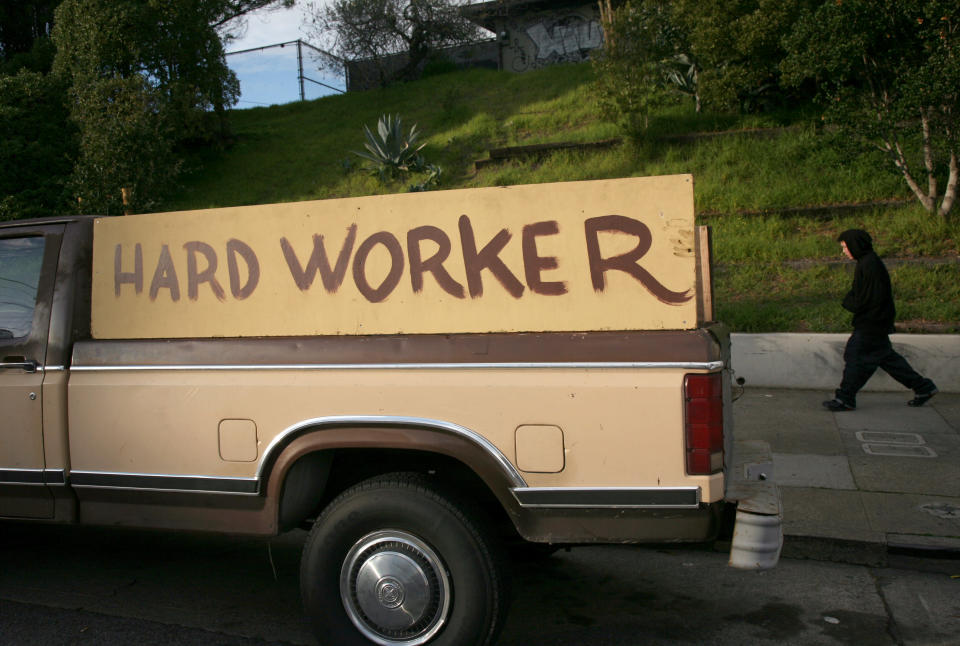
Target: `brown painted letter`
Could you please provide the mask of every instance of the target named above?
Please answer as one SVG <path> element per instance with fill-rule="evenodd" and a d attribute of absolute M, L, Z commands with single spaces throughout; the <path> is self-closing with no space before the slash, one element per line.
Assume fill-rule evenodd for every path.
<path fill-rule="evenodd" d="M 536 237 L 546 235 L 556 235 L 559 231 L 558 221 L 546 221 L 524 226 L 522 234 L 522 246 L 525 274 L 527 285 L 531 291 L 537 294 L 554 296 L 568 293 L 566 283 L 562 281 L 550 282 L 541 280 L 541 271 L 559 268 L 557 257 L 542 257 L 538 255 Z"/>
<path fill-rule="evenodd" d="M 134 250 L 134 272 L 122 272 L 122 245 L 117 244 L 115 248 L 115 294 L 118 298 L 121 293 L 121 285 L 127 283 L 133 283 L 136 295 L 142 293 L 143 287 L 143 262 L 142 247 L 140 243 L 136 243 Z"/>
<path fill-rule="evenodd" d="M 424 286 L 423 273 L 431 272 L 438 283 L 446 292 L 460 299 L 465 298 L 465 291 L 463 286 L 451 277 L 443 266 L 443 262 L 448 258 L 451 250 L 451 243 L 447 234 L 438 227 L 427 225 L 409 230 L 407 237 L 407 242 L 412 288 L 415 293 L 421 293 Z M 420 245 L 421 240 L 430 240 L 436 243 L 439 248 L 435 254 L 426 260 L 422 260 Z"/>
<path fill-rule="evenodd" d="M 469 291 L 472 298 L 480 297 L 483 293 L 483 286 L 481 274 L 482 269 L 489 269 L 508 292 L 515 298 L 520 298 L 524 290 L 524 286 L 501 260 L 498 255 L 513 236 L 507 229 L 502 229 L 481 251 L 477 251 L 476 240 L 472 225 L 468 216 L 462 214 L 458 222 L 460 232 Z"/>
<path fill-rule="evenodd" d="M 180 297 L 178 278 L 173 264 L 168 245 L 164 244 L 162 246 L 156 269 L 151 283 L 150 292 L 150 300 L 155 302 L 160 288 L 166 288 L 170 290 L 170 294 L 172 302 L 177 302 Z"/>
<path fill-rule="evenodd" d="M 300 290 L 305 291 L 309 289 L 319 270 L 325 290 L 329 293 L 335 293 L 343 282 L 357 233 L 357 224 L 352 224 L 347 230 L 347 235 L 337 258 L 336 266 L 331 269 L 325 248 L 323 235 L 313 234 L 313 250 L 306 268 L 302 267 L 291 244 L 285 237 L 280 239 L 281 245 L 285 258 L 294 280 Z"/>
<path fill-rule="evenodd" d="M 358 248 L 353 264 L 353 277 L 359 291 L 369 302 L 374 303 L 380 302 L 386 299 L 399 283 L 403 272 L 404 264 L 403 252 L 399 241 L 389 232 L 381 231 L 370 236 Z M 365 272 L 365 264 L 370 252 L 376 244 L 382 244 L 389 251 L 391 258 L 391 268 L 381 285 L 375 289 L 370 286 L 366 279 Z"/>
<path fill-rule="evenodd" d="M 243 300 L 250 296 L 258 285 L 260 274 L 259 262 L 253 250 L 245 243 L 236 239 L 230 239 L 226 245 L 231 294 L 238 300 Z M 240 273 L 237 258 L 238 253 L 242 257 L 247 267 L 247 283 L 240 287 Z"/>
<path fill-rule="evenodd" d="M 217 299 L 221 301 L 225 300 L 225 294 L 224 290 L 217 280 L 215 274 L 218 265 L 216 253 L 209 244 L 198 241 L 191 241 L 182 245 L 187 252 L 188 290 L 188 296 L 190 300 L 198 300 L 199 285 L 204 282 L 209 283 L 212 290 Z M 207 262 L 207 266 L 202 272 L 198 272 L 197 253 L 203 254 Z"/>
<path fill-rule="evenodd" d="M 619 215 L 608 215 L 585 220 L 585 230 L 589 264 L 594 291 L 601 292 L 605 289 L 605 272 L 611 270 L 623 271 L 634 277 L 652 294 L 660 301 L 666 304 L 678 304 L 686 302 L 693 298 L 692 289 L 685 292 L 675 292 L 668 289 L 654 278 L 649 272 L 638 264 L 639 259 L 651 248 L 652 236 L 648 227 L 643 222 Z M 621 233 L 636 236 L 638 240 L 637 245 L 631 252 L 609 258 L 603 258 L 601 254 L 598 234 L 602 231 Z"/>

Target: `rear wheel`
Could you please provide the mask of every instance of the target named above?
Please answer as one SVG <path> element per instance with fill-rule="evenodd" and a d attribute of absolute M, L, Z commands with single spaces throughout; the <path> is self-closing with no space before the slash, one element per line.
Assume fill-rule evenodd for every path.
<path fill-rule="evenodd" d="M 305 544 L 301 568 L 301 588 L 306 612 L 320 643 L 337 645 L 378 644 L 385 646 L 493 644 L 507 611 L 507 592 L 497 547 L 480 523 L 438 487 L 416 474 L 389 474 L 360 483 L 335 499 L 318 519 Z"/>

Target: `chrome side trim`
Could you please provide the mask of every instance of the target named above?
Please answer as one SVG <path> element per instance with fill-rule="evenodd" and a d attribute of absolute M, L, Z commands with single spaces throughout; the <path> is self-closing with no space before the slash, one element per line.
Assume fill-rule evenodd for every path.
<path fill-rule="evenodd" d="M 260 492 L 258 478 L 240 478 L 213 476 L 130 473 L 122 473 L 98 471 L 70 471 L 70 486 L 77 488 L 89 488 L 192 493 L 207 493 L 245 495 L 256 495 Z"/>
<path fill-rule="evenodd" d="M 581 509 L 598 508 L 629 509 L 693 509 L 699 507 L 701 499 L 701 487 L 532 487 L 515 488 L 511 491 L 522 508 L 577 508 Z"/>
<path fill-rule="evenodd" d="M 335 416 L 306 420 L 289 427 L 275 437 L 267 447 L 257 469 L 256 477 L 240 478 L 213 476 L 130 473 L 123 473 L 100 471 L 70 471 L 70 485 L 76 488 L 89 488 L 192 493 L 212 493 L 242 495 L 258 495 L 261 491 L 264 466 L 283 442 L 293 434 L 305 429 L 350 425 L 381 426 L 411 426 L 446 431 L 464 437 L 480 447 L 497 462 L 515 487 L 525 488 L 526 482 L 515 468 L 496 446 L 476 432 L 455 424 L 434 420 L 404 417 L 378 416 Z M 42 481 L 42 470 L 37 470 L 37 479 Z M 4 482 L 0 469 L 0 483 Z"/>
<path fill-rule="evenodd" d="M 265 450 L 262 458 L 259 463 L 256 475 L 258 480 L 262 480 L 264 465 L 272 462 L 273 454 L 288 437 L 308 428 L 339 427 L 350 425 L 377 426 L 397 426 L 427 428 L 449 432 L 461 436 L 477 445 L 496 461 L 516 488 L 526 488 L 526 482 L 515 467 L 495 445 L 482 435 L 470 429 L 453 423 L 431 419 L 396 416 L 330 416 L 304 420 L 285 429 L 274 437 Z"/>
<path fill-rule="evenodd" d="M 45 486 L 44 477 L 44 469 L 24 469 L 0 468 L 0 485 L 7 484 L 12 485 Z"/>
<path fill-rule="evenodd" d="M 412 370 L 497 369 L 676 369 L 716 371 L 724 367 L 723 360 L 709 362 L 532 362 L 500 363 L 446 363 L 342 364 L 266 364 L 262 365 L 248 364 L 224 365 L 174 365 L 74 366 L 70 369 L 75 372 L 161 371 L 291 371 L 295 370 L 314 371 L 341 370 Z"/>
<path fill-rule="evenodd" d="M 58 217 L 54 216 L 46 219 L 38 219 L 38 221 L 25 220 L 0 222 L 0 229 L 15 228 L 34 228 L 44 226 L 60 225 L 73 223 L 83 219 L 87 219 L 87 216 L 71 217 Z"/>
<path fill-rule="evenodd" d="M 35 365 L 29 372 L 36 373 L 59 372 L 67 371 L 65 366 L 51 366 Z M 0 364 L 0 367 L 8 368 L 15 367 L 8 364 Z"/>
<path fill-rule="evenodd" d="M 20 469 L 0 468 L 0 485 L 5 484 L 11 484 L 35 486 L 61 486 L 65 484 L 65 473 L 63 469 Z"/>
<path fill-rule="evenodd" d="M 378 426 L 397 426 L 427 428 L 449 432 L 465 438 L 477 445 L 495 460 L 516 488 L 526 488 L 526 482 L 502 452 L 486 438 L 472 430 L 452 423 L 419 418 L 384 416 L 333 416 L 309 419 L 289 427 L 274 437 L 265 450 L 257 469 L 256 476 L 252 478 L 237 478 L 210 476 L 104 472 L 100 471 L 70 471 L 70 484 L 77 488 L 97 488 L 194 493 L 215 493 L 245 495 L 257 495 L 261 492 L 264 465 L 272 461 L 273 455 L 285 440 L 302 430 L 351 425 Z"/>
<path fill-rule="evenodd" d="M 44 476 L 45 484 L 52 486 L 62 486 L 66 484 L 65 469 L 44 469 Z"/>

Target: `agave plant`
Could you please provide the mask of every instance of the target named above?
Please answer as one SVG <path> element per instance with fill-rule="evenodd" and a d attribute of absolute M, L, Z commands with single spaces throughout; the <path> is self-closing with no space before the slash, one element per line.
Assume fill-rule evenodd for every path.
<path fill-rule="evenodd" d="M 418 142 L 420 134 L 415 123 L 405 135 L 400 115 L 384 114 L 378 121 L 376 135 L 372 132 L 368 126 L 364 125 L 366 152 L 352 151 L 357 155 L 369 161 L 374 165 L 369 169 L 380 176 L 381 180 L 398 177 L 408 172 L 419 172 L 426 167 L 419 151 L 427 144 Z"/>
<path fill-rule="evenodd" d="M 680 92 L 694 97 L 696 104 L 696 112 L 700 114 L 701 108 L 699 88 L 699 66 L 688 54 L 679 53 L 663 61 L 662 64 L 666 81 Z"/>

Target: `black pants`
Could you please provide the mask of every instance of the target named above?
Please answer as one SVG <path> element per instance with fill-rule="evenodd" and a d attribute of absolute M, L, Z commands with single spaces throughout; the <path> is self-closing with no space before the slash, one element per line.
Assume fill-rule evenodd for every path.
<path fill-rule="evenodd" d="M 877 368 L 881 368 L 897 381 L 918 394 L 924 394 L 932 391 L 935 387 L 932 381 L 917 373 L 902 356 L 893 350 L 887 334 L 855 330 L 848 341 L 844 353 L 845 365 L 841 385 L 835 392 L 836 398 L 851 406 L 855 406 L 857 393 L 867 382 Z"/>

